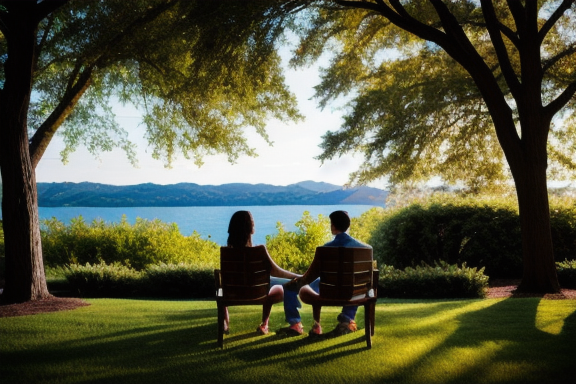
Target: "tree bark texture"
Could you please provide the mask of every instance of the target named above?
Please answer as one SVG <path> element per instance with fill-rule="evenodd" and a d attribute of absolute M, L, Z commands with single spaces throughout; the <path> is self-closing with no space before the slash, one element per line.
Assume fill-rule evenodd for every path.
<path fill-rule="evenodd" d="M 30 156 L 27 129 L 27 115 L 30 99 L 32 79 L 32 66 L 34 62 L 37 19 L 30 16 L 37 2 L 23 2 L 10 8 L 10 21 L 4 33 L 8 43 L 8 58 L 5 64 L 5 79 L 4 87 L 0 94 L 0 168 L 2 173 L 3 189 L 2 209 L 5 246 L 6 277 L 2 301 L 6 303 L 15 303 L 42 299 L 50 296 L 47 287 L 43 264 L 38 212 L 36 179 Z"/>

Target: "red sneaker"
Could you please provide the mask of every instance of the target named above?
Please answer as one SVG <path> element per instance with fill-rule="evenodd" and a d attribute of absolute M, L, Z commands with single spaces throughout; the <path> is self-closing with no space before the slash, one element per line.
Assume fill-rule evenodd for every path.
<path fill-rule="evenodd" d="M 322 335 L 322 329 L 321 324 L 315 321 L 313 326 L 311 330 L 309 332 L 309 336 L 317 336 Z"/>
<path fill-rule="evenodd" d="M 357 330 L 357 325 L 355 321 L 356 320 L 351 320 L 348 324 L 348 329 L 352 332 L 356 332 Z"/>
<path fill-rule="evenodd" d="M 261 335 L 267 335 L 269 332 L 268 325 L 263 323 L 262 323 L 256 328 L 256 332 Z"/>
<path fill-rule="evenodd" d="M 303 334 L 303 327 L 301 322 L 298 322 L 298 323 L 291 325 L 288 327 L 283 328 L 279 329 L 276 333 L 277 335 L 294 336 L 298 336 Z"/>

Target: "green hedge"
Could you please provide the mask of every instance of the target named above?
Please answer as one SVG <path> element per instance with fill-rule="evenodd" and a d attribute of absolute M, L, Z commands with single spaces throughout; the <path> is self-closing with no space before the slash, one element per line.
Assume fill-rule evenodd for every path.
<path fill-rule="evenodd" d="M 457 298 L 485 298 L 489 277 L 484 274 L 484 269 L 468 268 L 465 263 L 460 267 L 440 261 L 431 266 L 424 263 L 414 268 L 410 267 L 400 270 L 390 266 L 384 266 L 380 268 L 379 288 L 378 297 L 399 298 L 436 299 Z"/>
<path fill-rule="evenodd" d="M 174 265 L 164 264 L 150 267 L 141 272 L 117 263 L 110 265 L 99 263 L 94 265 L 72 265 L 61 270 L 68 281 L 68 290 L 79 297 L 123 297 L 150 296 L 176 298 L 208 298 L 214 296 L 214 277 L 212 269 L 204 269 L 185 264 Z M 448 264 L 440 262 L 433 267 L 426 265 L 398 270 L 386 265 L 380 269 L 379 297 L 402 298 L 471 298 L 484 297 L 489 278 L 483 274 L 483 270 Z"/>
<path fill-rule="evenodd" d="M 210 297 L 214 295 L 214 269 L 200 268 L 196 266 L 181 264 L 175 265 L 165 264 L 149 267 L 145 270 L 141 271 L 116 263 L 109 265 L 101 261 L 100 263 L 92 265 L 88 263 L 84 265 L 74 264 L 63 269 L 63 273 L 68 282 L 68 290 L 75 295 L 82 297 L 124 297 L 147 296 L 190 298 L 199 298 Z"/>
<path fill-rule="evenodd" d="M 382 264 L 391 265 L 400 269 L 417 265 L 423 262 L 430 264 L 435 260 L 441 260 L 451 264 L 467 263 L 470 267 L 485 268 L 485 273 L 492 278 L 520 278 L 522 274 L 522 251 L 519 218 L 513 202 L 500 199 L 460 199 L 450 195 L 434 197 L 428 202 L 390 210 L 375 228 L 369 241 L 374 248 L 375 258 Z M 556 261 L 574 257 L 576 253 L 576 201 L 551 199 L 551 222 Z"/>
<path fill-rule="evenodd" d="M 137 295 L 140 290 L 141 277 L 141 273 L 129 267 L 116 263 L 109 265 L 102 263 L 91 265 L 88 262 L 86 265 L 72 264 L 64 271 L 65 276 L 68 281 L 70 290 L 74 293 L 82 297 L 128 297 Z"/>
<path fill-rule="evenodd" d="M 198 298 L 213 297 L 215 290 L 214 269 L 206 268 L 202 268 L 194 265 L 178 264 L 162 264 L 148 267 L 144 272 L 142 278 L 142 292 L 147 295 L 151 296 L 172 297 L 185 297 Z"/>
<path fill-rule="evenodd" d="M 576 289 L 576 260 L 569 260 L 567 259 L 562 262 L 556 262 L 558 279 L 561 287 L 564 288 Z"/>
<path fill-rule="evenodd" d="M 219 264 L 219 245 L 211 241 L 202 239 L 199 234 L 195 232 L 190 236 L 185 236 L 181 234 L 176 224 L 163 222 L 157 219 L 153 220 L 148 220 L 137 218 L 135 224 L 131 226 L 124 215 L 119 223 L 107 223 L 102 220 L 95 220 L 88 225 L 80 215 L 67 225 L 56 219 L 42 221 L 42 245 L 45 265 L 52 267 L 61 266 L 69 264 L 96 264 L 102 261 L 108 264 L 119 263 L 141 271 L 150 265 L 187 263 L 209 268 L 216 268 Z"/>

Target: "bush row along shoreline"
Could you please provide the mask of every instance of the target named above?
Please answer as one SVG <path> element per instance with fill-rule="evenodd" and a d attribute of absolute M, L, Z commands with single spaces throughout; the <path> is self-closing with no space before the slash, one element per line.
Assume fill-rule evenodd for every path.
<path fill-rule="evenodd" d="M 499 198 L 462 198 L 446 193 L 384 210 L 375 208 L 352 220 L 351 235 L 373 246 L 375 259 L 380 267 L 380 297 L 482 297 L 488 282 L 488 276 L 492 279 L 516 279 L 521 277 L 522 263 L 518 214 L 512 200 Z M 133 226 L 124 218 L 118 223 L 107 223 L 99 219 L 87 224 L 80 215 L 67 225 L 54 218 L 42 222 L 42 241 L 45 266 L 51 286 L 59 286 L 83 296 L 103 295 L 108 296 L 159 295 L 197 297 L 213 296 L 213 270 L 219 265 L 219 244 L 203 239 L 195 232 L 190 236 L 182 236 L 176 224 L 153 220 L 137 219 Z M 281 267 L 300 273 L 304 272 L 313 259 L 315 248 L 331 239 L 328 217 L 320 215 L 315 218 L 306 211 L 296 225 L 297 231 L 286 231 L 282 223 L 277 223 L 277 234 L 267 236 L 266 245 L 271 255 Z M 551 221 L 557 269 L 561 287 L 576 288 L 576 200 L 568 198 L 551 200 Z M 0 234 L 0 281 L 3 277 L 3 233 Z"/>

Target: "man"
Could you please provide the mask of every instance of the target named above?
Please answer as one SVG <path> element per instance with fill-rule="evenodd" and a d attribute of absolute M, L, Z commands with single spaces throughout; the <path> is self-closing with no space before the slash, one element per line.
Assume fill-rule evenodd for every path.
<path fill-rule="evenodd" d="M 291 336 L 296 336 L 303 334 L 303 328 L 300 315 L 298 309 L 302 307 L 299 301 L 297 295 L 301 287 L 308 284 L 315 292 L 319 293 L 319 264 L 313 261 L 308 269 L 303 276 L 294 279 L 284 285 L 284 307 L 286 320 L 291 326 L 281 329 L 276 333 Z M 350 218 L 347 212 L 343 211 L 335 211 L 329 215 L 331 226 L 331 232 L 335 236 L 333 240 L 323 245 L 325 246 L 340 247 L 352 247 L 371 248 L 371 246 L 363 243 L 355 239 L 346 233 L 350 226 Z M 355 320 L 357 306 L 345 306 L 337 318 L 339 322 L 338 326 L 329 334 L 332 336 L 338 336 L 350 333 L 357 330 L 357 326 Z M 316 320 L 313 326 L 309 333 L 310 336 L 322 335 L 322 327 Z"/>

